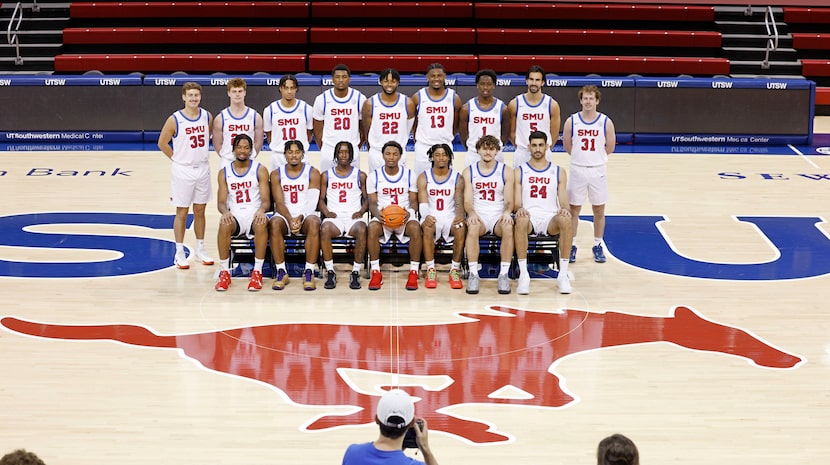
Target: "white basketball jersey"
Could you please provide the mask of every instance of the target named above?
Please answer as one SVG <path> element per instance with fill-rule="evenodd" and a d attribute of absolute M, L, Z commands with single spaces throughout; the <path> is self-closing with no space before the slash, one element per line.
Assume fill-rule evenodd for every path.
<path fill-rule="evenodd" d="M 232 163 L 223 168 L 228 189 L 227 205 L 231 213 L 235 216 L 240 213 L 255 211 L 261 207 L 261 195 L 259 183 L 257 175 L 260 164 L 256 161 L 252 161 L 246 172 L 242 173 L 237 173 L 234 169 Z"/>
<path fill-rule="evenodd" d="M 361 200 L 362 193 L 360 183 L 360 171 L 357 167 L 352 167 L 348 175 L 340 177 L 333 166 L 327 172 L 326 201 L 327 208 L 332 212 L 336 213 L 338 217 L 346 216 L 350 218 L 350 216 L 361 209 Z"/>
<path fill-rule="evenodd" d="M 281 185 L 283 192 L 284 202 L 289 211 L 292 216 L 307 215 L 313 212 L 306 211 L 308 203 L 309 189 L 312 166 L 307 163 L 303 163 L 302 169 L 298 176 L 291 178 L 286 172 L 288 165 L 278 167 Z"/>
<path fill-rule="evenodd" d="M 368 140 L 370 148 L 380 151 L 384 144 L 390 140 L 398 142 L 402 147 L 406 147 L 409 137 L 407 106 L 407 97 L 399 92 L 397 101 L 392 105 L 388 106 L 381 101 L 380 94 L 373 95 L 370 100 L 372 115 L 372 123 L 368 133 Z"/>
<path fill-rule="evenodd" d="M 606 150 L 606 124 L 607 116 L 599 112 L 597 118 L 590 122 L 585 122 L 582 118 L 580 113 L 576 113 L 571 116 L 572 126 L 572 139 L 571 164 L 579 166 L 595 166 L 607 163 L 608 157 Z"/>
<path fill-rule="evenodd" d="M 344 99 L 338 99 L 334 94 L 333 89 L 328 90 L 316 97 L 313 109 L 313 118 L 324 122 L 322 146 L 333 148 L 339 141 L 348 141 L 352 143 L 356 151 L 359 149 L 360 139 L 359 123 L 361 115 L 361 109 L 366 98 L 362 93 L 349 87 L 348 93 Z"/>
<path fill-rule="evenodd" d="M 229 108 L 222 110 L 218 116 L 221 120 L 223 135 L 223 142 L 219 152 L 222 159 L 232 162 L 235 158 L 232 148 L 232 144 L 235 137 L 240 134 L 246 134 L 254 140 L 256 120 L 257 112 L 247 106 L 245 112 L 241 117 L 237 118 L 232 115 Z M 256 152 L 252 146 L 251 158 L 255 158 Z"/>
<path fill-rule="evenodd" d="M 285 141 L 298 140 L 303 142 L 305 149 L 308 150 L 308 131 L 313 129 L 312 111 L 310 106 L 304 101 L 296 99 L 294 107 L 284 108 L 278 99 L 271 103 L 266 109 L 263 115 L 264 131 L 271 132 L 271 139 L 268 144 L 272 152 L 284 154 Z"/>
<path fill-rule="evenodd" d="M 476 143 L 483 135 L 492 135 L 496 137 L 501 145 L 502 141 L 502 113 L 504 106 L 504 102 L 499 99 L 495 99 L 494 105 L 488 110 L 482 110 L 479 106 L 476 98 L 471 98 L 466 104 L 468 108 L 468 138 L 466 142 L 468 152 L 476 152 Z"/>
<path fill-rule="evenodd" d="M 547 161 L 547 165 L 544 170 L 536 171 L 528 162 L 519 167 L 519 171 L 522 187 L 522 207 L 530 213 L 532 217 L 538 217 L 557 212 L 560 208 L 558 200 L 559 172 L 559 166 Z"/>
<path fill-rule="evenodd" d="M 435 181 L 433 170 L 429 169 L 424 172 L 427 184 L 427 192 L 428 202 L 431 214 L 437 218 L 444 216 L 454 217 L 456 208 L 455 201 L 456 188 L 458 179 L 460 173 L 450 170 L 448 178 L 441 182 Z"/>
<path fill-rule="evenodd" d="M 176 124 L 176 131 L 172 139 L 173 145 L 173 153 L 172 160 L 178 164 L 185 165 L 199 165 L 209 163 L 209 147 L 210 133 L 209 126 L 210 120 L 208 112 L 199 107 L 199 116 L 193 120 L 188 119 L 181 109 L 173 114 Z"/>
<path fill-rule="evenodd" d="M 378 208 L 381 209 L 391 204 L 396 204 L 406 209 L 410 208 L 409 192 L 417 192 L 417 181 L 415 177 L 409 169 L 404 167 L 399 167 L 399 175 L 393 178 L 388 176 L 383 166 L 370 174 L 367 183 L 367 193 L 377 193 Z"/>
<path fill-rule="evenodd" d="M 514 142 L 517 147 L 526 151 L 528 148 L 530 134 L 535 131 L 540 131 L 546 134 L 548 143 L 551 143 L 552 139 L 550 131 L 550 113 L 551 97 L 544 93 L 540 103 L 532 107 L 527 101 L 524 94 L 520 94 L 516 99 L 516 139 Z"/>
<path fill-rule="evenodd" d="M 504 212 L 504 204 L 505 174 L 506 165 L 501 162 L 496 162 L 496 165 L 492 172 L 485 174 L 480 172 L 478 163 L 470 166 L 473 195 L 473 206 L 476 213 L 480 216 L 485 217 L 499 215 Z"/>
<path fill-rule="evenodd" d="M 416 142 L 430 146 L 443 143 L 451 144 L 454 137 L 453 131 L 455 91 L 451 89 L 446 89 L 445 95 L 436 101 L 430 97 L 426 88 L 421 88 L 419 92 L 419 101 L 417 109 L 417 116 L 418 120 L 415 137 Z"/>

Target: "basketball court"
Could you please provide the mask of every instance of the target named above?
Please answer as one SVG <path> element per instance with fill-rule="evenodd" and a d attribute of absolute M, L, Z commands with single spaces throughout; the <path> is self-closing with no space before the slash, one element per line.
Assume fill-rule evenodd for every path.
<path fill-rule="evenodd" d="M 212 290 L 219 267 L 192 263 L 188 271 L 172 266 L 172 208 L 169 204 L 169 161 L 158 151 L 5 152 L 0 167 L 5 203 L 0 250 L 4 303 L 0 315 L 0 452 L 26 447 L 51 464 L 337 464 L 348 443 L 373 441 L 377 434 L 373 409 L 383 388 L 399 386 L 420 399 L 415 409 L 430 425 L 430 445 L 442 464 L 593 464 L 597 442 L 618 431 L 637 442 L 643 464 L 786 465 L 824 461 L 830 424 L 830 323 L 827 315 L 830 292 L 830 157 L 808 147 L 770 150 L 733 146 L 691 154 L 691 149 L 622 147 L 609 162 L 611 199 L 607 207 L 606 264 L 593 263 L 590 216 L 579 225 L 572 295 L 559 295 L 553 279 L 534 279 L 528 296 L 496 294 L 496 280 L 485 280 L 478 296 L 449 288 L 446 273 L 439 275 L 439 289 L 404 290 L 406 274 L 386 270 L 381 291 L 350 290 L 343 271 L 337 289 L 304 292 L 298 278 L 281 291 L 246 292 L 247 278 L 237 278 L 227 293 Z M 214 203 L 208 206 L 207 244 L 215 260 L 218 213 Z M 827 121 L 818 121 L 817 132 L 830 133 Z M 567 167 L 566 154 L 556 153 L 555 162 Z M 185 244 L 196 246 L 189 227 Z"/>

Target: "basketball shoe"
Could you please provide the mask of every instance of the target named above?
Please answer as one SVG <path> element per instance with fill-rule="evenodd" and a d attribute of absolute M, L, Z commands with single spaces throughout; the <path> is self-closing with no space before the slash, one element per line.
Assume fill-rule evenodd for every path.
<path fill-rule="evenodd" d="M 284 289 L 289 282 L 289 277 L 285 269 L 279 269 L 277 273 L 277 277 L 274 282 L 272 288 L 274 290 L 280 290 Z"/>
<path fill-rule="evenodd" d="M 467 286 L 466 293 L 471 294 L 478 294 L 479 291 L 480 279 L 479 275 L 477 273 L 471 273 L 468 278 L 468 282 Z"/>
<path fill-rule="evenodd" d="M 229 270 L 222 270 L 219 275 L 218 280 L 215 286 L 215 290 L 222 292 L 227 291 L 231 284 L 231 276 Z"/>
<path fill-rule="evenodd" d="M 361 287 L 359 272 L 357 271 L 352 271 L 350 274 L 350 280 L 349 287 L 352 289 L 360 289 Z"/>
<path fill-rule="evenodd" d="M 336 288 L 336 281 L 337 283 L 336 273 L 332 270 L 328 270 L 326 274 L 326 280 L 324 284 L 324 288 L 327 289 L 332 289 Z"/>
<path fill-rule="evenodd" d="M 577 247 L 574 245 L 572 245 L 569 258 L 569 263 L 574 263 L 576 260 Z"/>
<path fill-rule="evenodd" d="M 463 284 L 461 278 L 460 273 L 458 269 L 451 269 L 449 273 L 449 281 L 451 289 L 463 289 Z"/>
<path fill-rule="evenodd" d="M 572 289 L 569 278 L 566 274 L 561 273 L 557 278 L 557 283 L 559 290 L 560 294 L 570 294 L 572 291 Z"/>
<path fill-rule="evenodd" d="M 175 266 L 179 269 L 189 269 L 189 263 L 187 258 L 183 253 L 179 254 L 176 254 L 174 261 Z"/>
<path fill-rule="evenodd" d="M 253 270 L 251 274 L 248 286 L 248 291 L 258 291 L 262 289 L 262 279 L 263 279 L 261 271 Z"/>
<path fill-rule="evenodd" d="M 381 271 L 377 270 L 372 270 L 371 274 L 371 278 L 368 286 L 369 290 L 380 290 L 383 283 L 383 277 Z"/>
<path fill-rule="evenodd" d="M 316 289 L 316 285 L 314 276 L 314 272 L 311 268 L 304 270 L 303 284 L 304 290 L 308 291 L 312 291 Z"/>
<path fill-rule="evenodd" d="M 529 294 L 530 278 L 529 273 L 520 273 L 517 282 L 517 294 L 521 295 L 525 295 Z"/>
<path fill-rule="evenodd" d="M 510 294 L 511 290 L 509 277 L 507 273 L 498 275 L 498 286 L 497 286 L 499 294 Z"/>
<path fill-rule="evenodd" d="M 433 268 L 428 268 L 426 275 L 425 284 L 425 288 L 437 288 L 437 271 Z M 417 286 L 417 281 L 416 284 Z"/>
<path fill-rule="evenodd" d="M 407 281 L 406 286 L 406 290 L 418 290 L 418 271 L 414 270 L 410 270 Z"/>
<path fill-rule="evenodd" d="M 195 253 L 196 257 L 201 261 L 203 265 L 209 266 L 214 264 L 214 261 L 207 253 L 203 248 L 198 248 L 197 246 L 197 249 Z"/>
<path fill-rule="evenodd" d="M 599 245 L 593 246 L 592 250 L 594 257 L 595 262 L 600 263 L 604 263 L 606 262 L 606 258 L 604 254 L 602 245 L 601 244 Z"/>

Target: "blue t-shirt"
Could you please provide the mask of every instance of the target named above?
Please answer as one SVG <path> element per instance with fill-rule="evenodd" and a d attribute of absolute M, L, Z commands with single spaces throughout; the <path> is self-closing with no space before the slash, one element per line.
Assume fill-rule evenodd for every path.
<path fill-rule="evenodd" d="M 406 456 L 402 450 L 388 451 L 379 450 L 373 446 L 372 442 L 360 444 L 353 444 L 348 447 L 345 453 L 342 461 L 342 465 L 422 465 L 425 463 Z"/>

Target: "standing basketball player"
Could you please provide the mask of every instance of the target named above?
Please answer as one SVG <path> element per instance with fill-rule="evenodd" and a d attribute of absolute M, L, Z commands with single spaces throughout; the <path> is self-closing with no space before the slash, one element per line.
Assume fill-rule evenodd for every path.
<path fill-rule="evenodd" d="M 594 244 L 592 250 L 595 262 L 602 263 L 606 262 L 602 242 L 605 226 L 605 205 L 608 199 L 607 166 L 608 155 L 614 152 L 616 144 L 615 128 L 611 119 L 597 111 L 601 96 L 599 89 L 595 86 L 583 86 L 577 94 L 582 107 L 581 111 L 572 115 L 566 120 L 563 130 L 563 143 L 565 151 L 570 154 L 570 177 L 567 188 L 573 225 L 573 235 L 576 236 L 581 204 L 587 196 L 592 206 L 593 219 Z M 571 247 L 570 262 L 576 262 L 576 245 Z"/>
<path fill-rule="evenodd" d="M 459 130 L 461 141 L 465 143 L 467 148 L 465 159 L 465 166 L 469 166 L 475 163 L 480 159 L 475 148 L 476 143 L 483 135 L 494 135 L 502 145 L 503 141 L 502 134 L 509 130 L 507 108 L 503 101 L 493 96 L 493 92 L 495 88 L 497 77 L 496 73 L 489 68 L 476 73 L 475 79 L 478 95 L 472 98 L 461 107 L 459 117 Z M 503 154 L 499 152 L 495 158 L 499 161 L 504 162 Z"/>
<path fill-rule="evenodd" d="M 463 174 L 465 187 L 464 200 L 468 227 L 465 245 L 470 268 L 470 273 L 466 292 L 470 294 L 478 294 L 480 282 L 478 262 L 480 250 L 479 238 L 485 234 L 492 233 L 501 238 L 500 251 L 501 260 L 497 286 L 499 294 L 509 294 L 511 290 L 508 273 L 514 250 L 513 224 L 514 171 L 503 163 L 494 159 L 500 148 L 498 141 L 493 135 L 486 135 L 479 140 L 476 147 L 481 160 L 465 169 Z"/>
<path fill-rule="evenodd" d="M 368 175 L 367 184 L 367 191 L 369 202 L 369 210 L 373 217 L 368 224 L 368 248 L 370 261 L 371 275 L 369 290 L 379 290 L 383 282 L 379 259 L 381 242 L 387 243 L 394 234 L 401 243 L 409 243 L 410 269 L 406 285 L 406 290 L 418 290 L 418 275 L 422 246 L 421 230 L 413 208 L 418 202 L 417 179 L 408 168 L 399 166 L 399 160 L 403 153 L 402 145 L 390 140 L 382 148 L 385 165 Z M 407 217 L 402 226 L 393 230 L 383 224 L 382 208 L 392 204 L 396 204 L 407 210 Z"/>
<path fill-rule="evenodd" d="M 359 150 L 363 143 L 364 132 L 362 128 L 361 111 L 366 100 L 365 96 L 360 92 L 350 87 L 350 70 L 345 64 L 338 64 L 333 68 L 332 75 L 333 87 L 316 97 L 313 107 L 313 133 L 322 154 L 328 154 L 333 153 L 335 145 L 341 141 L 350 141 L 357 150 L 353 166 L 360 167 Z M 332 167 L 334 163 L 331 157 L 321 155 L 320 170 L 325 171 Z"/>
<path fill-rule="evenodd" d="M 226 291 L 231 284 L 230 265 L 230 244 L 232 236 L 242 236 L 248 239 L 254 238 L 255 263 L 248 285 L 248 291 L 259 291 L 262 287 L 262 272 L 268 240 L 268 219 L 265 214 L 270 205 L 270 199 L 268 170 L 258 162 L 250 159 L 253 148 L 253 142 L 247 134 L 240 134 L 235 137 L 232 146 L 235 157 L 235 161 L 221 169 L 218 178 L 217 206 L 221 215 L 217 237 L 221 270 L 215 287 L 216 291 Z"/>
<path fill-rule="evenodd" d="M 451 146 L 455 135 L 458 131 L 458 117 L 461 105 L 461 99 L 453 90 L 446 87 L 446 73 L 443 66 L 439 63 L 434 63 L 428 66 L 426 77 L 428 82 L 428 86 L 419 90 L 412 98 L 416 108 L 417 120 L 415 124 L 415 157 L 414 172 L 416 176 L 429 168 L 430 164 L 427 155 L 429 148 L 436 144 L 446 144 Z"/>
<path fill-rule="evenodd" d="M 303 161 L 305 153 L 302 141 L 287 141 L 284 147 L 287 164 L 272 171 L 270 177 L 271 189 L 276 211 L 270 221 L 270 244 L 277 270 L 277 278 L 272 286 L 273 290 L 282 290 L 289 281 L 285 263 L 285 244 L 284 237 L 288 234 L 296 235 L 301 233 L 305 235 L 306 264 L 303 274 L 303 285 L 305 290 L 312 291 L 316 288 L 314 269 L 320 254 L 319 243 L 320 219 L 316 211 L 320 193 L 320 175 L 317 169 Z"/>
<path fill-rule="evenodd" d="M 514 199 L 516 203 L 515 225 L 514 229 L 516 254 L 520 273 L 517 285 L 517 294 L 529 294 L 530 278 L 527 266 L 528 242 L 528 234 L 545 235 L 559 235 L 559 250 L 569 251 L 572 243 L 572 229 L 571 216 L 566 188 L 568 175 L 557 165 L 547 160 L 545 156 L 548 147 L 546 135 L 540 131 L 532 132 L 529 138 L 529 146 L 531 153 L 531 160 L 517 168 Z M 567 294 L 572 292 L 567 270 L 569 259 L 560 254 L 559 265 L 559 274 L 557 280 L 560 293 Z"/>
<path fill-rule="evenodd" d="M 354 148 L 350 142 L 342 141 L 335 146 L 334 158 L 337 164 L 321 175 L 321 193 L 318 207 L 323 217 L 320 236 L 321 249 L 326 271 L 325 289 L 332 289 L 336 288 L 336 274 L 334 270 L 332 238 L 342 235 L 355 238 L 354 258 L 349 285 L 351 289 L 361 289 L 359 272 L 363 266 L 366 249 L 367 222 L 364 216 L 368 208 L 366 188 L 367 175 L 351 164 L 354 158 Z"/>
<path fill-rule="evenodd" d="M 381 91 L 374 95 L 365 102 L 362 110 L 363 126 L 367 129 L 368 133 L 366 138 L 369 146 L 369 172 L 373 172 L 384 165 L 381 149 L 383 145 L 390 140 L 395 141 L 404 148 L 407 144 L 415 116 L 415 106 L 413 100 L 397 91 L 400 81 L 400 74 L 394 68 L 388 68 L 381 71 L 379 79 Z M 401 157 L 401 165 L 406 166 L 406 157 Z"/>
<path fill-rule="evenodd" d="M 513 161 L 513 168 L 517 167 L 528 161 L 531 156 L 527 145 L 530 133 L 537 131 L 543 131 L 550 142 L 549 148 L 551 152 L 559 137 L 559 129 L 561 120 L 559 103 L 548 95 L 542 92 L 545 81 L 545 71 L 539 66 L 534 65 L 529 68 L 526 76 L 527 92 L 519 95 L 512 99 L 508 106 L 508 113 L 510 121 L 510 139 L 514 144 L 516 148 Z"/>
<path fill-rule="evenodd" d="M 446 144 L 436 144 L 430 148 L 427 155 L 433 167 L 418 175 L 419 212 L 422 220 L 421 225 L 423 236 L 423 254 L 427 270 L 425 284 L 425 288 L 437 288 L 437 275 L 435 267 L 435 242 L 439 239 L 453 246 L 452 260 L 449 275 L 450 288 L 461 289 L 463 286 L 460 275 L 460 264 L 464 249 L 464 239 L 466 234 L 463 197 L 464 189 L 464 180 L 460 174 L 452 169 L 453 153 L 451 147 Z"/>
<path fill-rule="evenodd" d="M 188 211 L 192 203 L 194 218 L 193 227 L 197 239 L 196 256 L 205 265 L 213 265 L 213 261 L 205 251 L 204 238 L 206 224 L 205 215 L 206 204 L 211 198 L 212 190 L 210 176 L 209 153 L 209 144 L 212 115 L 200 107 L 202 88 L 198 83 L 188 82 L 182 86 L 182 99 L 185 107 L 168 117 L 160 133 L 158 144 L 159 149 L 173 162 L 171 168 L 171 203 L 175 206 L 174 233 L 176 248 L 174 263 L 178 269 L 189 269 L 189 263 L 184 250 L 184 240 Z"/>
<path fill-rule="evenodd" d="M 243 78 L 233 78 L 228 81 L 227 88 L 230 105 L 219 113 L 213 124 L 213 139 L 214 147 L 222 161 L 220 166 L 224 166 L 233 162 L 235 158 L 231 145 L 237 134 L 246 134 L 254 140 L 252 159 L 261 151 L 263 143 L 263 124 L 262 117 L 256 111 L 245 104 L 247 89 L 247 84 Z"/>
<path fill-rule="evenodd" d="M 285 143 L 290 140 L 300 140 L 309 145 L 313 132 L 312 107 L 302 100 L 296 98 L 296 94 L 299 89 L 298 79 L 293 74 L 286 74 L 281 77 L 279 82 L 280 98 L 271 103 L 265 110 L 263 116 L 265 133 L 272 153 L 270 161 L 270 171 L 286 164 L 284 149 Z"/>

